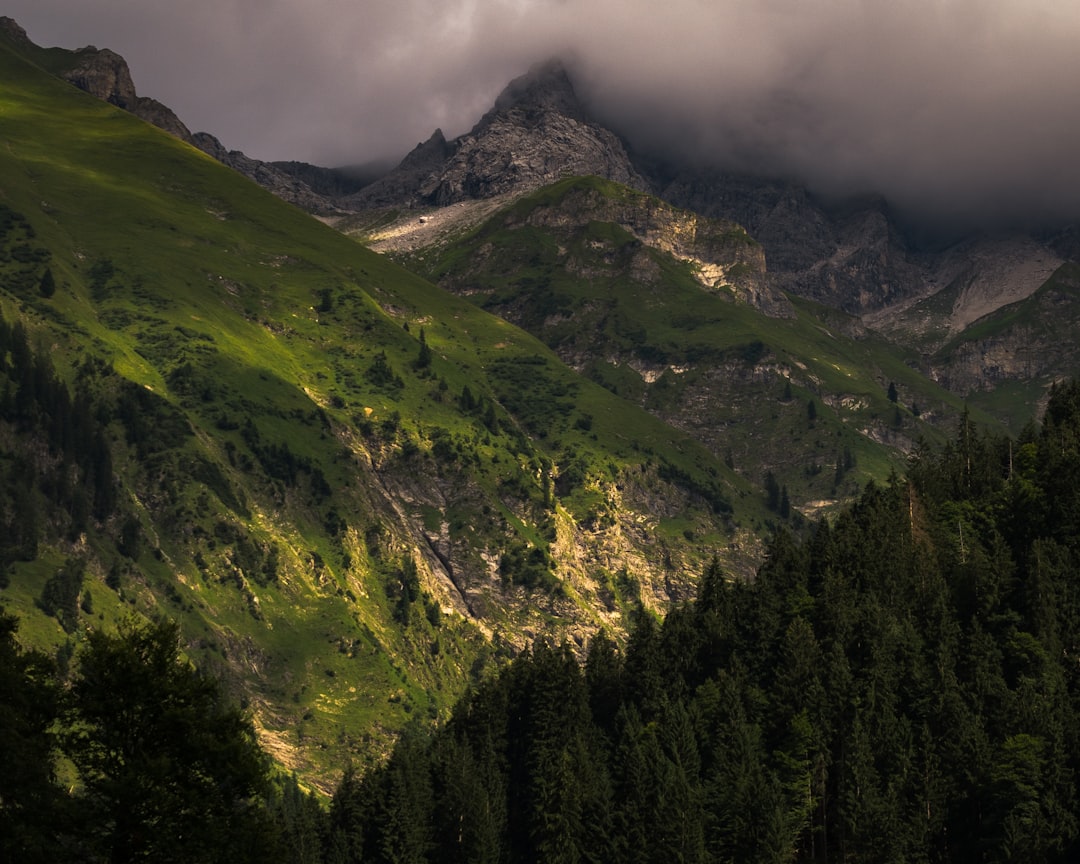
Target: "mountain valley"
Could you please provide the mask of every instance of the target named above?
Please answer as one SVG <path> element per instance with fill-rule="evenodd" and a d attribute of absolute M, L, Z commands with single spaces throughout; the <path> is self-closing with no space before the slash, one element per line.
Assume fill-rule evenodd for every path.
<path fill-rule="evenodd" d="M 532 645 L 565 642 L 579 658 L 599 631 L 624 646 L 636 624 L 695 599 L 703 572 L 751 582 L 774 535 L 805 535 L 816 518 L 833 516 L 967 425 L 1015 435 L 1044 408 L 1052 385 L 1079 373 L 1080 267 L 1069 229 L 922 243 L 875 197 L 828 203 L 794 181 L 659 164 L 596 119 L 574 92 L 572 69 L 552 60 L 513 82 L 468 134 L 450 141 L 438 130 L 387 172 L 255 161 L 184 125 L 168 107 L 137 94 L 124 60 L 109 50 L 38 48 L 10 18 L 0 25 L 0 314 L 0 534 L 0 605 L 20 618 L 24 643 L 60 657 L 131 615 L 176 619 L 189 656 L 250 706 L 263 748 L 312 787 L 329 794 L 349 760 L 363 770 L 382 763 L 403 728 L 447 717 L 457 698 Z"/>

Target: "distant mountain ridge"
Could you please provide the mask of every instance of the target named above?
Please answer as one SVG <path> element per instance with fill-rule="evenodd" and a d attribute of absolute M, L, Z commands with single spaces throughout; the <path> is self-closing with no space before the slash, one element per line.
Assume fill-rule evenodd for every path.
<path fill-rule="evenodd" d="M 918 346 L 922 372 L 981 402 L 1003 419 L 1037 413 L 1050 383 L 1079 371 L 1068 361 L 1033 364 L 1010 360 L 999 341 L 968 354 L 964 372 L 951 369 L 957 355 L 945 345 L 976 319 L 1032 296 L 1063 265 L 1080 257 L 1075 227 L 1043 235 L 1018 234 L 1010 238 L 970 236 L 940 250 L 913 243 L 884 200 L 870 196 L 825 203 L 798 182 L 660 162 L 636 152 L 621 136 L 595 120 L 575 91 L 570 70 L 559 59 L 540 63 L 510 83 L 469 133 L 449 141 L 438 128 L 389 172 L 359 178 L 341 171 L 298 163 L 265 163 L 228 149 L 209 133 L 191 134 L 169 108 L 137 94 L 123 59 L 111 51 L 88 48 L 75 52 L 35 47 L 18 25 L 8 19 L 2 28 L 10 44 L 62 77 L 188 141 L 286 200 L 363 235 L 367 225 L 380 224 L 379 236 L 405 237 L 412 253 L 430 242 L 442 243 L 493 210 L 524 194 L 568 176 L 594 175 L 652 193 L 680 208 L 743 225 L 764 249 L 770 287 L 853 314 L 858 322 L 852 333 L 868 327 L 901 344 Z M 1022 405 L 995 394 L 1003 380 L 1023 390 Z M 1068 303 L 1058 314 L 1080 326 L 1080 311 Z M 999 336 L 1008 344 L 1024 340 Z"/>
<path fill-rule="evenodd" d="M 376 248 L 394 249 L 379 238 L 406 237 L 410 255 L 426 245 L 451 243 L 454 223 L 471 227 L 483 201 L 506 203 L 562 176 L 588 173 L 643 190 L 687 211 L 741 225 L 763 247 L 769 288 L 820 303 L 854 317 L 847 330 L 853 335 L 873 331 L 917 351 L 922 373 L 979 402 L 1006 422 L 1038 413 L 1052 382 L 1080 372 L 1070 351 L 1056 351 L 1052 342 L 1044 344 L 1049 354 L 1037 365 L 1012 357 L 1008 345 L 1024 345 L 1031 333 L 996 334 L 994 343 L 981 344 L 978 329 L 973 331 L 961 370 L 953 367 L 960 355 L 947 344 L 980 319 L 1034 296 L 1061 268 L 1080 253 L 1073 229 L 1043 235 L 969 236 L 940 249 L 914 241 L 883 198 L 865 195 L 827 203 L 794 180 L 762 177 L 692 166 L 664 164 L 634 151 L 619 135 L 596 122 L 576 95 L 568 69 L 554 60 L 513 81 L 468 134 L 449 142 L 438 130 L 383 178 L 342 203 L 349 209 L 397 211 L 396 222 L 375 232 Z M 1080 305 L 1058 303 L 1052 330 L 1061 322 L 1080 325 Z M 1032 315 L 1048 315 L 1046 304 L 1032 304 Z"/>

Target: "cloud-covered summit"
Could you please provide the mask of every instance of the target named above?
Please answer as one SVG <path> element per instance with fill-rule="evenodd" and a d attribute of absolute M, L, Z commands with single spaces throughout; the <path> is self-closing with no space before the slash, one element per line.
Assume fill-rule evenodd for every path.
<path fill-rule="evenodd" d="M 823 192 L 880 191 L 899 206 L 941 218 L 980 218 L 992 213 L 1032 218 L 1080 213 L 1080 69 L 1080 7 L 1051 0 L 906 0 L 889 4 L 868 0 L 716 0 L 671 0 L 665 4 L 628 0 L 400 0 L 394 4 L 337 0 L 192 0 L 184 4 L 143 3 L 136 0 L 9 0 L 6 9 L 38 44 L 78 47 L 89 42 L 114 49 L 128 59 L 140 91 L 169 104 L 190 127 L 212 131 L 228 145 L 258 157 L 340 164 L 405 154 L 440 126 L 450 138 L 469 130 L 509 81 L 543 58 L 562 56 L 571 68 L 576 90 L 592 111 L 642 146 L 735 168 L 799 176 Z"/>

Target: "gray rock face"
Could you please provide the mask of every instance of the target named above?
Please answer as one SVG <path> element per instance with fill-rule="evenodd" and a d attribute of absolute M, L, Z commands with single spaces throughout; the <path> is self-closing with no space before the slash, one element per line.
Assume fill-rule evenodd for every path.
<path fill-rule="evenodd" d="M 987 392 L 1008 381 L 1044 381 L 1048 383 L 1075 374 L 1080 365 L 1080 346 L 1075 337 L 1080 320 L 1080 305 L 1076 302 L 1080 289 L 1080 268 L 1071 263 L 1061 267 L 1037 290 L 1021 301 L 1001 307 L 977 321 L 983 326 L 965 331 L 931 358 L 929 373 L 934 379 L 954 392 L 966 395 L 976 392 Z"/>
<path fill-rule="evenodd" d="M 98 98 L 129 111 L 136 106 L 137 96 L 128 65 L 123 57 L 108 49 L 98 49 L 94 46 L 87 46 L 74 52 L 74 65 L 64 72 L 63 77 L 72 84 Z"/>
<path fill-rule="evenodd" d="M 73 63 L 61 73 L 61 77 L 83 90 L 131 113 L 184 141 L 192 144 L 192 134 L 171 109 L 154 99 L 138 96 L 128 65 L 122 56 L 110 50 L 88 46 L 73 53 Z"/>
<path fill-rule="evenodd" d="M 739 222 L 763 245 L 769 270 L 778 287 L 858 316 L 920 294 L 926 286 L 903 238 L 880 200 L 855 202 L 839 211 L 829 212 L 796 183 L 715 172 L 683 171 L 669 182 L 660 182 L 661 197 L 675 204 L 715 218 L 724 218 Z"/>
<path fill-rule="evenodd" d="M 242 151 L 228 150 L 215 136 L 200 131 L 191 137 L 191 143 L 208 155 L 257 183 L 278 197 L 312 213 L 328 213 L 337 212 L 337 208 L 326 198 L 315 193 L 303 182 L 272 164 L 248 157 Z"/>
<path fill-rule="evenodd" d="M 567 176 L 595 175 L 638 188 L 648 188 L 645 180 L 634 167 L 623 144 L 615 134 L 589 119 L 561 62 L 553 61 L 538 66 L 506 87 L 492 108 L 469 133 L 448 143 L 440 130 L 410 153 L 395 170 L 348 200 L 349 207 L 364 209 L 383 206 L 445 206 L 462 201 L 528 192 Z"/>
<path fill-rule="evenodd" d="M 12 18 L 4 16 L 0 16 L 0 37 L 12 45 L 31 46 L 33 44 L 27 35 L 25 30 Z"/>
<path fill-rule="evenodd" d="M 420 189 L 432 178 L 439 175 L 454 152 L 454 147 L 449 144 L 440 129 L 436 129 L 428 140 L 417 145 L 402 161 L 397 167 L 362 190 L 358 194 L 347 198 L 346 206 L 357 209 L 398 206 L 417 201 Z"/>

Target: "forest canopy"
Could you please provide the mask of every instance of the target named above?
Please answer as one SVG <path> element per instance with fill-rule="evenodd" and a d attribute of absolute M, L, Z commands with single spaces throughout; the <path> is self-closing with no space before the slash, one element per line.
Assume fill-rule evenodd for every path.
<path fill-rule="evenodd" d="M 446 725 L 429 738 L 418 733 L 403 740 L 385 767 L 361 780 L 348 776 L 332 802 L 331 828 L 349 836 L 350 861 L 740 862 L 819 861 L 1071 861 L 1077 859 L 1080 710 L 1080 384 L 1055 388 L 1040 431 L 1033 425 L 1017 440 L 984 436 L 964 416 L 954 440 L 938 454 L 919 450 L 906 478 L 867 488 L 857 503 L 832 523 L 820 522 L 804 540 L 780 533 L 755 580 L 729 580 L 715 563 L 702 577 L 696 601 L 673 609 L 662 623 L 642 615 L 622 651 L 601 634 L 581 667 L 568 647 L 539 643 L 464 700 Z"/>
<path fill-rule="evenodd" d="M 942 451 L 918 450 L 906 476 L 868 487 L 849 510 L 800 536 L 778 534 L 756 579 L 729 580 L 715 561 L 700 578 L 697 599 L 672 609 L 663 621 L 642 612 L 623 646 L 599 633 L 582 662 L 570 647 L 541 641 L 474 687 L 443 725 L 408 729 L 383 766 L 363 776 L 348 768 L 328 806 L 322 806 L 289 778 L 273 783 L 247 717 L 183 659 L 176 625 L 127 623 L 117 634 L 90 633 L 65 681 L 48 658 L 19 648 L 14 618 L 0 616 L 0 851 L 6 860 L 290 860 L 306 862 L 780 862 L 1074 861 L 1080 854 L 1080 665 L 1080 382 L 1055 387 L 1040 428 L 1032 424 L 1017 440 L 981 434 L 966 416 Z M 61 786 L 56 779 L 61 757 L 77 772 L 77 783 Z"/>

